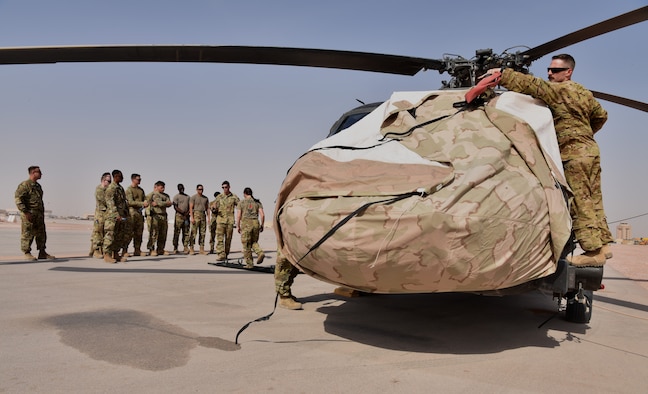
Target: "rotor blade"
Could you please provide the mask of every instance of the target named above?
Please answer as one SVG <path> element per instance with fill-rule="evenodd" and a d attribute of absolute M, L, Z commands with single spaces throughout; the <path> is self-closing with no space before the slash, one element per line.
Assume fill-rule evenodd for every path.
<path fill-rule="evenodd" d="M 600 35 L 638 23 L 648 20 L 648 6 L 646 6 L 604 21 L 577 31 L 566 35 L 536 47 L 530 49 L 522 53 L 522 55 L 528 56 L 528 62 L 531 62 L 547 54 L 563 48 L 588 39 Z"/>
<path fill-rule="evenodd" d="M 261 64 L 304 66 L 356 70 L 406 75 L 413 75 L 423 69 L 442 69 L 445 65 L 439 60 L 402 56 L 361 52 L 299 48 L 239 46 L 164 45 L 125 45 L 99 46 L 23 47 L 14 47 L 0 48 L 0 64 L 32 64 L 66 62 L 202 62 Z"/>
<path fill-rule="evenodd" d="M 595 97 L 604 100 L 626 106 L 646 112 L 648 112 L 648 103 L 646 103 L 630 99 L 609 94 L 595 91 L 591 91 Z"/>

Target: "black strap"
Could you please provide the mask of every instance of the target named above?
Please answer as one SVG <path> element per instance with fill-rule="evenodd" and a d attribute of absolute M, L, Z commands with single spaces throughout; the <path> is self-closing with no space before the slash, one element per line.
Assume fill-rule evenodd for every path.
<path fill-rule="evenodd" d="M 235 339 L 235 344 L 238 344 L 238 339 L 240 334 L 249 326 L 253 323 L 256 322 L 264 321 L 269 320 L 269 318 L 273 315 L 276 310 L 276 308 L 279 296 L 278 292 L 275 299 L 273 311 L 269 314 L 265 316 L 261 317 L 249 322 L 242 327 L 237 333 Z"/>

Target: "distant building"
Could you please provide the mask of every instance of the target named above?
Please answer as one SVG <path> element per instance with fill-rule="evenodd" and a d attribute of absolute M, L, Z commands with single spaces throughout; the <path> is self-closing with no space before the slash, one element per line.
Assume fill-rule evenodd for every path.
<path fill-rule="evenodd" d="M 631 226 L 627 223 L 620 223 L 617 227 L 617 235 L 616 233 L 617 242 L 622 242 L 632 240 L 632 230 Z"/>

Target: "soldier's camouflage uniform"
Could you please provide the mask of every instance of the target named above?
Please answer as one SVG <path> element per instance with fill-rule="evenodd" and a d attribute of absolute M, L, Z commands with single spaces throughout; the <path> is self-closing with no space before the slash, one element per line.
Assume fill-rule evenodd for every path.
<path fill-rule="evenodd" d="M 204 249 L 205 237 L 207 222 L 207 211 L 209 208 L 209 201 L 207 197 L 203 195 L 201 196 L 197 194 L 191 196 L 190 201 L 194 203 L 193 212 L 193 217 L 194 221 L 191 225 L 191 233 L 189 239 L 189 248 L 192 250 L 196 240 L 196 236 L 198 233 L 198 245 Z"/>
<path fill-rule="evenodd" d="M 277 262 L 275 266 L 274 276 L 276 292 L 281 296 L 286 297 L 292 296 L 291 289 L 294 279 L 300 271 L 294 266 L 282 255 L 280 246 L 277 249 Z"/>
<path fill-rule="evenodd" d="M 179 243 L 180 233 L 182 233 L 182 244 L 185 250 L 188 246 L 190 231 L 189 208 L 189 196 L 183 193 L 177 193 L 173 199 L 173 203 L 176 208 L 174 224 L 173 246 L 175 251 L 178 249 Z"/>
<path fill-rule="evenodd" d="M 145 196 L 145 200 L 150 204 L 145 208 L 144 213 L 145 211 L 147 229 L 149 233 L 149 237 L 147 243 L 147 250 L 152 251 L 155 245 L 156 241 L 157 240 L 153 239 L 152 232 L 151 206 L 153 194 L 154 192 L 152 191 Z"/>
<path fill-rule="evenodd" d="M 139 252 L 141 249 L 143 229 L 144 227 L 144 217 L 143 213 L 145 197 L 145 191 L 139 186 L 134 187 L 130 185 L 125 192 L 128 203 L 130 216 L 127 228 L 128 239 L 125 248 L 127 249 L 132 239 L 135 252 Z"/>
<path fill-rule="evenodd" d="M 92 242 L 93 250 L 98 252 L 99 254 L 103 254 L 103 241 L 105 234 L 104 230 L 106 210 L 107 210 L 105 196 L 106 189 L 100 183 L 95 190 L 95 200 L 96 202 L 95 217 L 92 236 Z"/>
<path fill-rule="evenodd" d="M 159 256 L 164 253 L 164 251 L 168 229 L 168 221 L 166 209 L 171 200 L 168 194 L 161 192 L 153 192 L 151 200 L 157 205 L 151 207 L 150 211 L 151 217 L 151 228 L 150 239 L 149 241 L 152 246 L 151 250 L 156 249 Z"/>
<path fill-rule="evenodd" d="M 106 188 L 105 196 L 107 209 L 104 224 L 104 229 L 105 233 L 103 243 L 104 253 L 117 253 L 123 248 L 125 248 L 128 237 L 126 224 L 129 216 L 128 205 L 123 187 L 114 181 Z"/>
<path fill-rule="evenodd" d="M 240 200 L 235 194 L 231 193 L 228 194 L 222 193 L 215 198 L 218 203 L 217 226 L 216 232 L 217 240 L 216 252 L 218 259 L 222 260 L 226 259 L 230 251 L 231 244 L 234 225 L 234 211 Z"/>
<path fill-rule="evenodd" d="M 218 201 L 214 200 L 210 205 L 211 214 L 209 226 L 210 242 L 210 252 L 213 252 L 215 246 L 216 240 L 217 219 L 218 207 Z"/>
<path fill-rule="evenodd" d="M 36 246 L 39 251 L 45 251 L 47 238 L 44 217 L 43 191 L 39 183 L 28 179 L 19 184 L 15 193 L 15 202 L 21 216 L 21 251 L 26 254 L 31 253 L 31 245 L 34 240 L 36 241 Z M 31 213 L 31 221 L 27 220 L 26 213 Z"/>
<path fill-rule="evenodd" d="M 249 266 L 253 264 L 252 257 L 252 252 L 260 255 L 264 253 L 258 243 L 260 230 L 259 211 L 263 209 L 262 203 L 258 200 L 251 197 L 246 197 L 242 200 L 241 200 L 238 206 L 241 215 L 240 226 L 241 226 L 240 230 L 243 256 L 245 263 Z"/>
<path fill-rule="evenodd" d="M 552 113 L 566 179 L 574 194 L 574 203 L 572 207 L 573 229 L 581 247 L 586 251 L 594 251 L 613 241 L 603 209 L 601 182 L 600 152 L 594 136 L 607 120 L 607 113 L 589 91 L 579 84 L 570 80 L 562 82 L 549 82 L 539 78 L 506 69 L 502 72 L 501 85 L 512 91 L 527 94 L 544 101 L 550 109 Z"/>

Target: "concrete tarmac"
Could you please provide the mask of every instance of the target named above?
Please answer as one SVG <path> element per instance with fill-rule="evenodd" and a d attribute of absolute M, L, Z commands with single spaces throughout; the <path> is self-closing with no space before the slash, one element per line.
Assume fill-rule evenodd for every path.
<path fill-rule="evenodd" d="M 125 263 L 111 264 L 87 256 L 91 222 L 48 223 L 48 252 L 57 256 L 55 261 L 26 262 L 21 259 L 19 248 L 19 225 L 0 222 L 0 393 L 124 392 L 167 393 L 189 392 L 364 393 L 423 392 L 471 393 L 646 393 L 648 363 L 648 246 L 612 245 L 615 256 L 605 267 L 604 289 L 595 293 L 593 317 L 588 325 L 566 322 L 550 295 L 533 292 L 517 296 L 487 297 L 468 294 L 378 295 L 344 298 L 333 293 L 335 286 L 299 274 L 292 291 L 304 304 L 304 310 L 293 311 L 277 308 L 269 319 L 252 323 L 234 340 L 244 324 L 272 313 L 275 300 L 273 275 L 210 265 L 215 255 L 134 257 Z M 262 232 L 261 246 L 271 255 L 262 266 L 273 266 L 276 254 L 272 229 Z M 231 257 L 240 257 L 240 237 L 235 233 Z"/>

